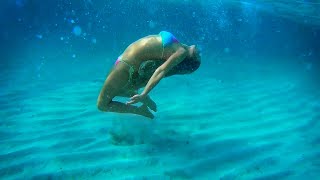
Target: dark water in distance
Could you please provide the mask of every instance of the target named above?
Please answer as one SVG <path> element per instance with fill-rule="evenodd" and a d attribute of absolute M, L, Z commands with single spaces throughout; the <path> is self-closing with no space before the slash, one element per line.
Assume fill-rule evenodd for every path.
<path fill-rule="evenodd" d="M 47 2 L 34 0 L 21 0 L 2 2 L 1 37 L 4 41 L 2 45 L 8 57 L 19 49 L 23 50 L 26 43 L 33 42 L 39 43 L 50 42 L 61 47 L 78 49 L 85 48 L 92 53 L 104 51 L 116 51 L 120 52 L 130 43 L 140 37 L 150 34 L 155 34 L 162 30 L 172 31 L 182 42 L 189 44 L 197 44 L 203 47 L 204 52 L 215 52 L 228 47 L 231 54 L 246 56 L 262 55 L 287 56 L 296 56 L 311 55 L 310 59 L 316 59 L 319 55 L 319 47 L 316 43 L 319 39 L 319 24 L 307 23 L 312 20 L 302 10 L 301 15 L 305 19 L 297 22 L 295 15 L 290 18 L 281 16 L 285 12 L 279 11 L 278 15 L 276 9 L 282 8 L 276 6 L 279 1 L 269 3 L 256 1 L 243 2 L 239 1 L 208 1 L 207 4 L 203 1 L 193 3 L 186 1 L 181 2 L 167 1 L 97 1 L 93 2 L 89 0 L 75 1 L 51 1 Z M 309 6 L 315 8 L 315 19 L 319 19 L 319 4 L 312 4 Z M 81 27 L 81 35 L 75 36 L 72 32 L 75 26 Z M 310 4 L 310 1 L 304 1 L 299 4 Z M 291 2 L 293 10 L 298 6 Z M 288 11 L 286 15 L 290 14 L 290 9 L 284 9 Z M 291 4 L 284 0 L 284 4 Z"/>
<path fill-rule="evenodd" d="M 263 62 L 285 66 L 300 68 L 303 72 L 307 67 L 308 72 L 314 81 L 310 84 L 316 85 L 318 80 L 319 62 L 319 24 L 319 4 L 311 1 L 298 2 L 280 1 L 269 2 L 251 1 L 185 1 L 181 2 L 177 1 L 92 1 L 88 0 L 78 1 L 65 1 L 9 0 L 2 2 L 1 30 L 2 65 L 3 69 L 15 69 L 21 65 L 24 69 L 29 67 L 33 74 L 29 77 L 35 77 L 42 73 L 48 77 L 52 76 L 63 81 L 77 77 L 86 78 L 77 73 L 76 69 L 86 67 L 90 64 L 102 67 L 100 72 L 110 66 L 119 54 L 131 43 L 141 37 L 151 34 L 156 34 L 162 30 L 171 31 L 182 42 L 188 44 L 197 44 L 202 50 L 204 63 L 215 62 L 224 57 L 235 57 L 228 60 L 238 64 L 240 58 L 244 61 L 256 63 Z M 54 70 L 62 67 L 78 75 L 72 76 L 73 73 L 58 73 Z M 280 62 L 279 57 L 284 57 Z"/>

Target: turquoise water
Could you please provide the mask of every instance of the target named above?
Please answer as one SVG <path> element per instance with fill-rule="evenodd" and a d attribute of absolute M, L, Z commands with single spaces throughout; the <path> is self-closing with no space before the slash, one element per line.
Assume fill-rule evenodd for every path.
<path fill-rule="evenodd" d="M 91 0 L 71 1 L 10 0 L 1 2 L 1 38 L 0 115 L 0 179 L 225 179 L 318 179 L 320 170 L 320 107 L 319 74 L 320 6 L 317 1 L 175 1 L 95 1 Z M 146 35 L 158 33 L 162 30 L 170 31 L 181 41 L 188 44 L 196 44 L 202 49 L 202 63 L 198 71 L 190 75 L 176 76 L 165 79 L 149 94 L 159 107 L 153 120 L 131 114 L 104 113 L 97 110 L 96 101 L 104 80 L 118 55 L 132 42 Z M 118 98 L 123 101 L 128 99 Z"/>

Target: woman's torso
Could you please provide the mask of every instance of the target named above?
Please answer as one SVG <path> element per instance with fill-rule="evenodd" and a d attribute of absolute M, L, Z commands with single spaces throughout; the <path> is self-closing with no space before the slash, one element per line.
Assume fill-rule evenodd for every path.
<path fill-rule="evenodd" d="M 151 35 L 140 39 L 128 46 L 121 56 L 123 60 L 132 65 L 135 67 L 135 70 L 138 70 L 140 66 L 144 61 L 151 60 L 159 60 L 164 62 L 170 55 L 174 53 L 177 45 L 173 44 L 163 47 L 162 43 L 162 39 L 160 35 Z"/>
<path fill-rule="evenodd" d="M 121 56 L 121 59 L 127 63 L 133 66 L 135 71 L 134 75 L 135 83 L 133 83 L 134 89 L 138 89 L 145 86 L 148 81 L 150 74 L 145 77 L 140 76 L 138 72 L 142 63 L 150 60 L 155 61 L 160 61 L 160 63 L 156 63 L 157 67 L 167 60 L 176 50 L 179 47 L 183 45 L 175 42 L 178 42 L 172 34 L 165 32 L 167 37 L 163 37 L 159 34 L 160 35 L 153 35 L 147 36 L 136 41 L 129 45 L 125 50 Z M 168 40 L 168 35 L 172 35 L 172 41 Z"/>

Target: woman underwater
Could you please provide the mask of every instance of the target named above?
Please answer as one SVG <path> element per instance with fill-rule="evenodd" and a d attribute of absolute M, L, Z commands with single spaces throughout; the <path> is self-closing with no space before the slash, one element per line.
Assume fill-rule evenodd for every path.
<path fill-rule="evenodd" d="M 100 92 L 97 102 L 97 106 L 99 110 L 107 112 L 130 113 L 144 116 L 150 118 L 154 118 L 154 116 L 149 110 L 149 108 L 154 111 L 158 110 L 155 103 L 147 94 L 159 83 L 162 78 L 178 74 L 189 74 L 198 69 L 201 63 L 201 60 L 199 52 L 195 45 L 188 46 L 179 42 L 170 32 L 162 31 L 157 35 L 150 35 L 142 38 L 130 44 L 122 54 L 116 61 L 114 67 L 108 75 Z M 124 103 L 118 102 L 112 99 L 116 96 L 131 97 L 129 102 Z M 139 102 L 143 104 L 139 107 L 131 105 Z M 138 95 L 138 90 L 143 87 L 145 87 L 143 91 Z"/>

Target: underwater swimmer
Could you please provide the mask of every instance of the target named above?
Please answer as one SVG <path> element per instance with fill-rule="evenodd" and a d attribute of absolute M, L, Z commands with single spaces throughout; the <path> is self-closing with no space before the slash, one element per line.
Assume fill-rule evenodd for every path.
<path fill-rule="evenodd" d="M 154 115 L 149 111 L 149 107 L 152 111 L 157 111 L 156 103 L 152 100 L 148 94 L 160 81 L 161 79 L 172 75 L 181 74 L 189 74 L 198 69 L 201 63 L 199 52 L 195 45 L 188 46 L 179 42 L 170 32 L 162 31 L 157 35 L 149 35 L 138 40 L 129 45 L 122 54 L 117 59 L 113 68 L 107 77 L 101 90 L 97 102 L 97 106 L 99 110 L 107 112 L 130 113 L 144 116 L 150 118 L 154 118 Z M 112 100 L 115 96 L 131 97 L 129 101 L 125 103 Z M 139 102 L 143 103 L 140 107 L 132 105 Z M 138 90 L 143 87 L 146 87 L 139 95 Z"/>

